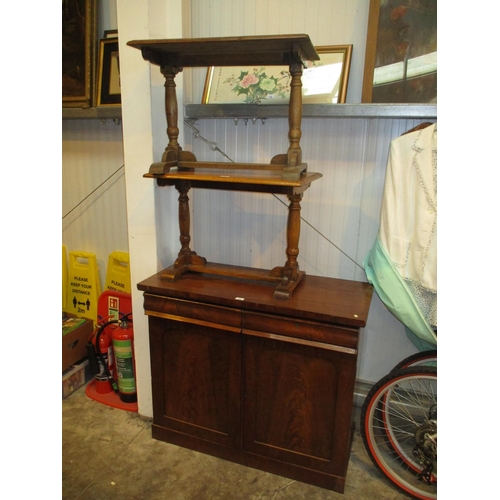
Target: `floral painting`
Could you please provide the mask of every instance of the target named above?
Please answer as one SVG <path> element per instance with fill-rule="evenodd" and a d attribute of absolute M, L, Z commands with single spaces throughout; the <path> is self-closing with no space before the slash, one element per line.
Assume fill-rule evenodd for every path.
<path fill-rule="evenodd" d="M 202 99 L 202 104 L 288 104 L 290 97 L 291 77 L 288 66 L 232 67 L 209 67 Z M 320 61 L 308 62 L 302 76 L 302 94 L 304 103 L 328 103 L 345 102 L 345 97 L 352 49 L 352 45 L 340 46 L 316 47 L 317 53 L 322 57 Z"/>
<path fill-rule="evenodd" d="M 239 76 L 232 75 L 225 79 L 223 83 L 228 84 L 233 92 L 238 96 L 244 96 L 244 103 L 259 104 L 264 100 L 270 98 L 285 99 L 289 97 L 291 76 L 288 71 L 282 70 L 275 76 L 264 67 L 259 68 L 255 68 L 251 71 L 241 71 Z"/>

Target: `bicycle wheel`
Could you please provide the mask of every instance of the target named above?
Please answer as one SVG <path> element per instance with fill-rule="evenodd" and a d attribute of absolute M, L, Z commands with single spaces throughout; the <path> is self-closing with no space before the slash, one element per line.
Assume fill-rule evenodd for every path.
<path fill-rule="evenodd" d="M 363 405 L 361 416 L 361 433 L 365 447 L 374 465 L 397 487 L 416 498 L 424 500 L 437 499 L 437 369 L 433 367 L 416 366 L 394 371 L 384 377 L 372 388 Z"/>
<path fill-rule="evenodd" d="M 437 350 L 428 350 L 426 351 L 419 352 L 409 356 L 394 366 L 391 372 L 397 370 L 414 366 L 437 366 Z"/>

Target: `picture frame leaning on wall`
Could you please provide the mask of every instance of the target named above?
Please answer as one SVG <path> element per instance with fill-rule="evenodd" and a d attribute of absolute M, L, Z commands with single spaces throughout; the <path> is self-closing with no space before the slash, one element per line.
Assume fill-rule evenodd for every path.
<path fill-rule="evenodd" d="M 109 38 L 101 39 L 99 43 L 99 57 L 98 80 L 97 107 L 110 106 L 121 106 L 121 100 L 120 74 L 119 67 L 119 49 L 118 38 Z"/>

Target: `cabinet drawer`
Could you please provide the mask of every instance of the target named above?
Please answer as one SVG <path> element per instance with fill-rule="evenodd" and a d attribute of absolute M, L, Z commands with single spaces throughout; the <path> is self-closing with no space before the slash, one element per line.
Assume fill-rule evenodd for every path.
<path fill-rule="evenodd" d="M 335 346 L 356 352 L 358 344 L 358 330 L 354 329 L 330 325 L 322 323 L 290 318 L 243 311 L 242 318 L 242 323 L 243 333 L 252 334 L 259 336 L 267 336 L 264 334 L 275 334 L 273 335 L 267 335 L 271 338 L 276 338 L 276 336 L 290 337 L 294 339 L 301 339 L 307 342 L 326 344 L 331 346 Z"/>
<path fill-rule="evenodd" d="M 227 330 L 239 333 L 241 329 L 241 311 L 202 303 L 189 301 L 150 294 L 144 294 L 144 308 L 147 315 L 152 316 L 211 327 L 221 327 Z"/>

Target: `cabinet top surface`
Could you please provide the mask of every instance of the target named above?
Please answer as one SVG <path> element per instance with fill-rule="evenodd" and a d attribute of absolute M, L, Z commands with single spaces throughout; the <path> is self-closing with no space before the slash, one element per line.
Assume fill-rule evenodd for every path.
<path fill-rule="evenodd" d="M 274 35 L 208 38 L 190 38 L 168 39 L 138 40 L 129 41 L 127 45 L 141 50 L 144 58 L 154 64 L 163 65 L 170 64 L 181 67 L 233 66 L 258 64 L 279 65 L 287 65 L 293 62 L 303 62 L 320 60 L 308 35 L 302 34 L 295 35 Z"/>
<path fill-rule="evenodd" d="M 275 314 L 331 323 L 351 327 L 365 327 L 373 290 L 373 286 L 367 283 L 308 275 L 304 276 L 288 301 L 273 299 L 274 284 L 262 282 L 250 282 L 246 280 L 223 278 L 211 275 L 188 273 L 176 281 L 161 280 L 161 272 L 138 284 L 138 289 L 147 293 L 168 297 L 195 301 L 264 313 Z"/>

